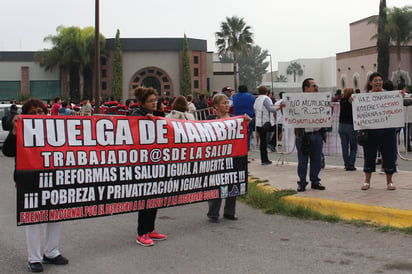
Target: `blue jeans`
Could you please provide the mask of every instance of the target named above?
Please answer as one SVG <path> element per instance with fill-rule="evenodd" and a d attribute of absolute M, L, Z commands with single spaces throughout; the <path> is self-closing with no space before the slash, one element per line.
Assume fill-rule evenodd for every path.
<path fill-rule="evenodd" d="M 302 149 L 302 138 L 296 138 L 296 144 L 298 160 L 298 174 L 299 180 L 298 184 L 304 186 L 308 184 L 306 179 L 307 175 L 308 163 L 310 159 L 310 165 L 309 178 L 312 184 L 315 185 L 319 183 L 320 179 L 318 176 L 320 172 L 321 168 L 321 162 L 323 146 L 323 140 L 321 132 L 315 132 L 313 133 L 308 133 L 310 142 L 311 153 L 308 155 L 303 154 Z"/>
<path fill-rule="evenodd" d="M 248 130 L 248 150 L 250 150 L 251 146 L 251 141 L 254 129 L 255 129 L 255 118 L 251 118 L 253 119 L 249 122 L 247 132 Z"/>
<path fill-rule="evenodd" d="M 339 126 L 339 135 L 341 140 L 341 144 L 343 157 L 345 168 L 350 167 L 354 167 L 355 165 L 357 151 L 356 134 L 356 133 L 354 129 L 353 124 L 348 124 L 340 123 Z"/>

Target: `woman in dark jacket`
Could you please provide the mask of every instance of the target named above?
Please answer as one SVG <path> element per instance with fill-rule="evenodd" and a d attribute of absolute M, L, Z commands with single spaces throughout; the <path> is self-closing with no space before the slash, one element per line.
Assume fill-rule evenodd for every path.
<path fill-rule="evenodd" d="M 343 96 L 340 101 L 339 131 L 339 134 L 341 142 L 342 152 L 345 168 L 345 170 L 350 171 L 355 171 L 356 169 L 355 165 L 357 150 L 356 135 L 353 124 L 352 103 L 351 104 L 352 99 L 351 96 L 354 92 L 353 88 L 345 88 L 343 92 Z"/>
<path fill-rule="evenodd" d="M 137 236 L 136 243 L 140 244 L 144 246 L 150 246 L 154 244 L 152 240 L 164 240 L 168 237 L 165 235 L 155 232 L 155 218 L 156 220 L 157 209 L 146 209 L 138 212 L 138 219 Z M 158 98 L 156 90 L 152 88 L 146 88 L 140 87 L 135 90 L 134 94 L 140 106 L 132 111 L 131 116 L 136 116 L 147 117 L 151 119 L 154 117 L 154 113 L 157 109 Z"/>
<path fill-rule="evenodd" d="M 42 233 L 42 224 L 34 224 L 26 226 L 26 239 L 28 255 L 28 267 L 31 272 L 42 272 L 43 268 L 42 264 L 50 264 L 63 265 L 68 264 L 68 260 L 60 254 L 59 245 L 61 226 L 62 222 L 51 222 L 45 224 L 45 246 L 43 256 L 42 255 L 41 247 Z M 41 100 L 32 98 L 25 102 L 22 107 L 22 114 L 33 115 L 43 115 L 47 114 L 48 110 L 45 104 Z M 17 133 L 15 125 L 17 120 L 21 118 L 17 114 L 13 119 L 13 128 L 4 142 L 2 150 L 3 154 L 9 157 L 16 157 L 16 133 Z M 15 175 L 14 177 L 16 184 L 23 184 L 26 182 L 17 181 Z"/>

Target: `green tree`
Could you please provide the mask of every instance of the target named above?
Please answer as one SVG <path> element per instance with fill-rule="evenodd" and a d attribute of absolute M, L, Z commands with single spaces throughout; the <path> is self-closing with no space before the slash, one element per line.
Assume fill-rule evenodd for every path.
<path fill-rule="evenodd" d="M 379 14 L 378 18 L 374 17 L 368 22 L 368 24 L 373 23 L 377 26 L 377 33 L 370 38 L 373 39 L 377 39 L 377 61 L 378 67 L 377 71 L 382 74 L 384 79 L 388 79 L 390 55 L 389 51 L 390 43 L 390 38 L 388 34 L 385 29 L 385 27 L 387 24 L 387 15 L 386 0 L 381 0 L 379 8 Z"/>
<path fill-rule="evenodd" d="M 401 47 L 408 44 L 412 39 L 412 7 L 406 7 L 401 8 L 395 7 L 388 10 L 388 19 L 387 24 L 385 28 L 385 31 L 395 45 L 396 49 L 397 58 L 398 66 L 398 76 L 400 76 L 401 49 Z"/>
<path fill-rule="evenodd" d="M 222 22 L 220 27 L 220 31 L 215 33 L 217 39 L 216 41 L 216 45 L 218 48 L 218 54 L 222 55 L 229 52 L 233 54 L 233 61 L 234 83 L 234 88 L 237 89 L 238 85 L 238 71 L 237 67 L 238 61 L 238 54 L 241 52 L 247 54 L 251 50 L 253 42 L 253 34 L 251 31 L 251 27 L 246 25 L 243 18 L 234 16 L 232 17 L 226 17 L 226 21 Z"/>
<path fill-rule="evenodd" d="M 240 84 L 246 85 L 250 89 L 254 89 L 262 82 L 262 78 L 266 71 L 270 63 L 264 60 L 268 57 L 268 50 L 262 50 L 262 48 L 256 45 L 254 45 L 249 53 L 249 54 L 240 53 L 238 58 L 239 76 L 239 80 Z M 222 63 L 233 63 L 233 58 L 232 53 L 226 53 L 219 58 Z"/>
<path fill-rule="evenodd" d="M 88 27 L 81 29 L 75 26 L 69 27 L 59 26 L 56 28 L 57 34 L 55 35 L 49 35 L 43 39 L 45 42 L 49 42 L 53 45 L 51 49 L 46 49 L 35 54 L 35 59 L 46 71 L 50 71 L 56 68 L 77 72 L 79 92 L 76 97 L 71 94 L 71 97 L 78 100 L 83 96 L 84 88 L 85 87 L 84 82 L 85 71 L 89 71 L 86 75 L 92 78 L 92 74 L 94 61 L 94 46 L 95 42 L 94 37 L 94 27 Z M 101 34 L 100 37 L 101 49 L 104 49 L 105 45 L 105 37 Z M 92 83 L 92 79 L 88 79 L 88 83 Z M 74 77 L 71 73 L 69 77 Z"/>
<path fill-rule="evenodd" d="M 268 51 L 266 50 L 262 50 L 262 48 L 256 45 L 252 47 L 252 48 L 249 54 L 239 53 L 239 82 L 247 86 L 251 90 L 256 88 L 262 81 L 263 76 L 266 72 L 266 70 L 269 66 L 269 62 L 263 60 L 267 59 Z"/>
<path fill-rule="evenodd" d="M 120 32 L 118 28 L 117 30 L 114 45 L 113 69 L 113 75 L 111 89 L 111 94 L 115 99 L 116 100 L 121 100 L 122 94 L 122 70 L 121 49 Z"/>
<path fill-rule="evenodd" d="M 188 96 L 186 95 L 192 94 L 191 75 L 190 65 L 189 48 L 188 40 L 186 36 L 186 34 L 184 34 L 183 46 L 182 59 L 182 75 L 181 90 L 181 94 L 184 96 Z"/>
<path fill-rule="evenodd" d="M 286 71 L 288 75 L 293 75 L 294 82 L 296 82 L 296 76 L 302 76 L 303 74 L 303 70 L 300 64 L 296 62 L 292 62 L 287 68 L 287 71 Z"/>
<path fill-rule="evenodd" d="M 287 82 L 287 77 L 284 75 L 280 75 L 276 77 L 275 82 Z"/>

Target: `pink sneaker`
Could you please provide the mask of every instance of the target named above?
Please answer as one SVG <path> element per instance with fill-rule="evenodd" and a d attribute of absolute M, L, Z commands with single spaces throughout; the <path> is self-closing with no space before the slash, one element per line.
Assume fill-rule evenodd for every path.
<path fill-rule="evenodd" d="M 136 243 L 137 243 L 144 246 L 150 246 L 154 245 L 154 244 L 153 240 L 149 237 L 149 234 L 145 234 L 141 236 L 137 236 Z"/>
<path fill-rule="evenodd" d="M 162 234 L 160 234 L 154 231 L 153 231 L 147 235 L 151 238 L 149 239 L 156 240 L 163 240 L 167 239 L 167 236 Z"/>

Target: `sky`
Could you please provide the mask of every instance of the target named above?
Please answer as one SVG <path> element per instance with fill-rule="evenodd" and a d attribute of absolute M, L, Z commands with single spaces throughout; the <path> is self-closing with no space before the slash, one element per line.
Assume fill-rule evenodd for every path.
<path fill-rule="evenodd" d="M 205 1 L 183 0 L 153 0 L 149 1 L 129 0 L 100 0 L 100 32 L 107 38 L 114 38 L 118 28 L 122 38 L 183 37 L 185 33 L 187 37 L 207 40 L 207 51 L 216 51 L 215 32 L 219 31 L 220 25 L 227 17 L 236 16 L 241 17 L 252 28 L 255 44 L 268 51 L 272 58 L 273 69 L 277 70 L 277 63 L 302 58 L 323 58 L 333 56 L 337 53 L 350 50 L 349 31 L 349 24 L 364 18 L 379 14 L 379 0 L 347 0 L 343 1 L 331 0 L 257 0 L 253 1 L 239 0 L 211 0 Z M 95 25 L 95 0 L 0 0 L 0 51 L 34 51 L 52 47 L 42 40 L 47 36 L 56 34 L 56 27 L 60 25 L 86 27 Z M 411 0 L 386 0 L 387 7 L 411 5 Z"/>

